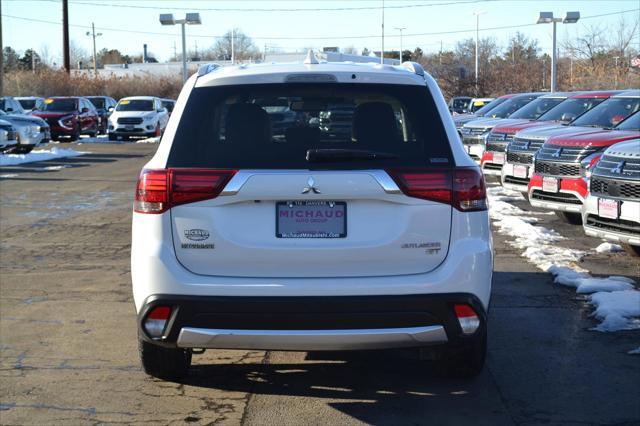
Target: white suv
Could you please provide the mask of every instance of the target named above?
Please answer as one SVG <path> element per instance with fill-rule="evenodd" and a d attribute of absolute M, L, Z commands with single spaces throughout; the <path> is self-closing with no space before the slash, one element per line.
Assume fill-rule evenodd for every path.
<path fill-rule="evenodd" d="M 167 125 L 169 118 L 169 114 L 166 108 L 162 106 L 161 99 L 155 97 L 141 96 L 123 98 L 119 101 L 109 118 L 108 125 L 108 130 L 109 140 L 127 140 L 131 137 L 159 137 L 164 131 Z"/>
<path fill-rule="evenodd" d="M 477 375 L 484 363 L 493 256 L 484 180 L 478 167 L 464 151 L 441 93 L 433 79 L 418 64 L 406 63 L 401 66 L 317 62 L 312 55 L 302 64 L 252 65 L 223 68 L 205 67 L 189 79 L 182 90 L 158 150 L 140 174 L 135 195 L 132 232 L 132 277 L 142 364 L 148 374 L 173 380 L 187 373 L 192 353 L 219 348 L 278 350 L 354 350 L 411 347 L 437 355 L 452 374 Z M 318 117 L 335 107 L 348 117 L 350 131 L 319 128 Z M 285 105 L 295 117 L 274 133 L 272 123 L 283 124 L 278 107 Z"/>

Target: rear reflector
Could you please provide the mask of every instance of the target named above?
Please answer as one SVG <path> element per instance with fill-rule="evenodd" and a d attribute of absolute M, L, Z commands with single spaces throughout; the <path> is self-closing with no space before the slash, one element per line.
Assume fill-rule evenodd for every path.
<path fill-rule="evenodd" d="M 235 170 L 182 169 L 164 169 L 162 170 L 143 170 L 139 178 L 137 185 L 134 204 L 134 211 L 139 213 L 158 214 L 178 205 L 216 198 L 236 172 Z"/>
<path fill-rule="evenodd" d="M 152 311 L 148 314 L 144 323 L 144 326 L 148 334 L 152 337 L 161 337 L 163 333 L 166 323 L 171 313 L 171 308 L 166 306 L 159 306 L 152 309 Z"/>
<path fill-rule="evenodd" d="M 461 211 L 478 211 L 487 209 L 486 190 L 483 176 L 480 170 L 476 168 L 457 168 L 452 170 L 391 170 L 387 171 L 405 195 L 412 197 L 449 204 Z"/>
<path fill-rule="evenodd" d="M 480 321 L 476 313 L 471 306 L 462 304 L 454 305 L 454 310 L 459 323 L 462 330 L 464 334 L 472 334 L 478 329 L 480 325 Z"/>

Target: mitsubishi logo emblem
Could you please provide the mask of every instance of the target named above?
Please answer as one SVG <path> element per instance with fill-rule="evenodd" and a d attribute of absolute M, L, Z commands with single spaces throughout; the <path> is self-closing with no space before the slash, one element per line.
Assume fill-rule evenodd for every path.
<path fill-rule="evenodd" d="M 563 148 L 560 148 L 552 154 L 552 157 L 556 158 L 560 158 L 562 153 Z"/>
<path fill-rule="evenodd" d="M 315 182 L 313 178 L 314 177 L 309 177 L 307 184 L 308 186 L 303 189 L 301 193 L 306 194 L 311 192 L 315 194 L 321 194 L 320 190 L 315 187 Z"/>
<path fill-rule="evenodd" d="M 611 173 L 616 174 L 622 174 L 623 169 L 625 164 L 625 160 L 621 161 L 612 169 L 611 168 Z"/>

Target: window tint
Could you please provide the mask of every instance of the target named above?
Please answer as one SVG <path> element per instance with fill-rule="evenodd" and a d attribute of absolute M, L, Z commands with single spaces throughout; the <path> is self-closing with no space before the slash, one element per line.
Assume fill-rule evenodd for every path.
<path fill-rule="evenodd" d="M 106 108 L 105 105 L 105 99 L 100 97 L 91 97 L 87 99 L 97 108 L 102 108 L 102 109 Z"/>
<path fill-rule="evenodd" d="M 623 121 L 615 127 L 618 130 L 636 131 L 640 131 L 640 113 L 635 113 Z"/>
<path fill-rule="evenodd" d="M 18 101 L 24 109 L 33 109 L 36 105 L 36 99 L 21 99 Z"/>
<path fill-rule="evenodd" d="M 534 120 L 541 116 L 541 115 L 559 104 L 567 98 L 537 98 L 524 106 L 509 116 L 509 118 L 520 119 L 525 119 Z"/>
<path fill-rule="evenodd" d="M 507 98 L 500 98 L 492 101 L 488 104 L 477 110 L 475 113 L 478 116 L 484 116 L 494 109 L 508 100 Z"/>
<path fill-rule="evenodd" d="M 271 84 L 265 85 L 227 86 L 194 89 L 182 115 L 168 161 L 168 167 L 251 168 L 263 169 L 356 168 L 450 166 L 451 156 L 445 131 L 434 102 L 427 88 L 416 86 L 343 84 Z M 334 149 L 363 150 L 388 153 L 394 158 L 321 163 L 307 163 L 307 151 L 312 149 Z"/>
<path fill-rule="evenodd" d="M 518 97 L 510 98 L 505 102 L 489 112 L 485 117 L 496 118 L 505 118 L 509 116 L 537 97 L 535 96 L 527 96 L 525 97 Z"/>
<path fill-rule="evenodd" d="M 78 102 L 76 99 L 64 98 L 50 98 L 45 100 L 45 102 L 42 108 L 43 111 L 57 111 L 61 112 L 78 111 Z"/>
<path fill-rule="evenodd" d="M 571 125 L 609 128 L 614 126 L 619 123 L 627 117 L 640 109 L 640 98 L 611 98 L 586 113 L 571 123 Z"/>
<path fill-rule="evenodd" d="M 575 98 L 571 99 L 568 99 L 539 117 L 538 120 L 543 121 L 563 121 L 568 122 L 572 120 L 604 101 L 606 98 Z"/>
<path fill-rule="evenodd" d="M 129 100 L 125 99 L 120 101 L 116 108 L 117 111 L 153 111 L 155 102 L 152 100 L 147 100 L 133 99 Z"/>

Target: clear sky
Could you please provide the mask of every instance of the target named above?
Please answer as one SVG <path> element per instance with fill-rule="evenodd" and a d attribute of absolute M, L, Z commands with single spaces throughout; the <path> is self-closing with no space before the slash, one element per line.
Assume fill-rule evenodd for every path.
<path fill-rule="evenodd" d="M 180 49 L 180 27 L 160 26 L 158 14 L 173 12 L 178 19 L 190 11 L 201 13 L 202 25 L 186 27 L 188 49 L 209 47 L 215 42 L 215 38 L 235 26 L 251 37 L 261 50 L 266 45 L 288 50 L 331 46 L 379 49 L 381 41 L 382 0 L 318 1 L 307 0 L 271 1 L 226 0 L 210 1 L 140 0 L 69 0 L 70 37 L 73 42 L 91 52 L 91 38 L 85 34 L 92 22 L 103 35 L 96 40 L 98 48 L 116 48 L 126 54 L 139 54 L 145 42 L 160 62 L 166 60 L 173 54 L 174 44 Z M 458 40 L 475 37 L 475 11 L 486 12 L 480 16 L 481 37 L 494 37 L 502 46 L 518 30 L 537 40 L 544 51 L 551 49 L 551 25 L 534 25 L 539 11 L 550 11 L 562 16 L 565 11 L 580 11 L 583 19 L 576 24 L 558 25 L 559 41 L 567 37 L 574 37 L 589 26 L 613 27 L 622 15 L 631 23 L 640 18 L 640 0 L 385 0 L 385 50 L 399 49 L 400 41 L 396 27 L 405 27 L 402 47 L 412 49 L 418 46 L 427 51 L 452 48 Z M 4 46 L 11 46 L 20 52 L 32 47 L 39 52 L 46 50 L 52 61 L 61 64 L 62 26 L 62 2 L 58 0 L 0 0 L 2 4 L 2 34 Z M 612 15 L 586 19 L 592 15 L 613 14 Z M 633 10 L 623 14 L 614 14 L 626 10 Z M 635 46 L 640 47 L 639 35 Z M 490 28 L 522 26 L 518 28 Z"/>

